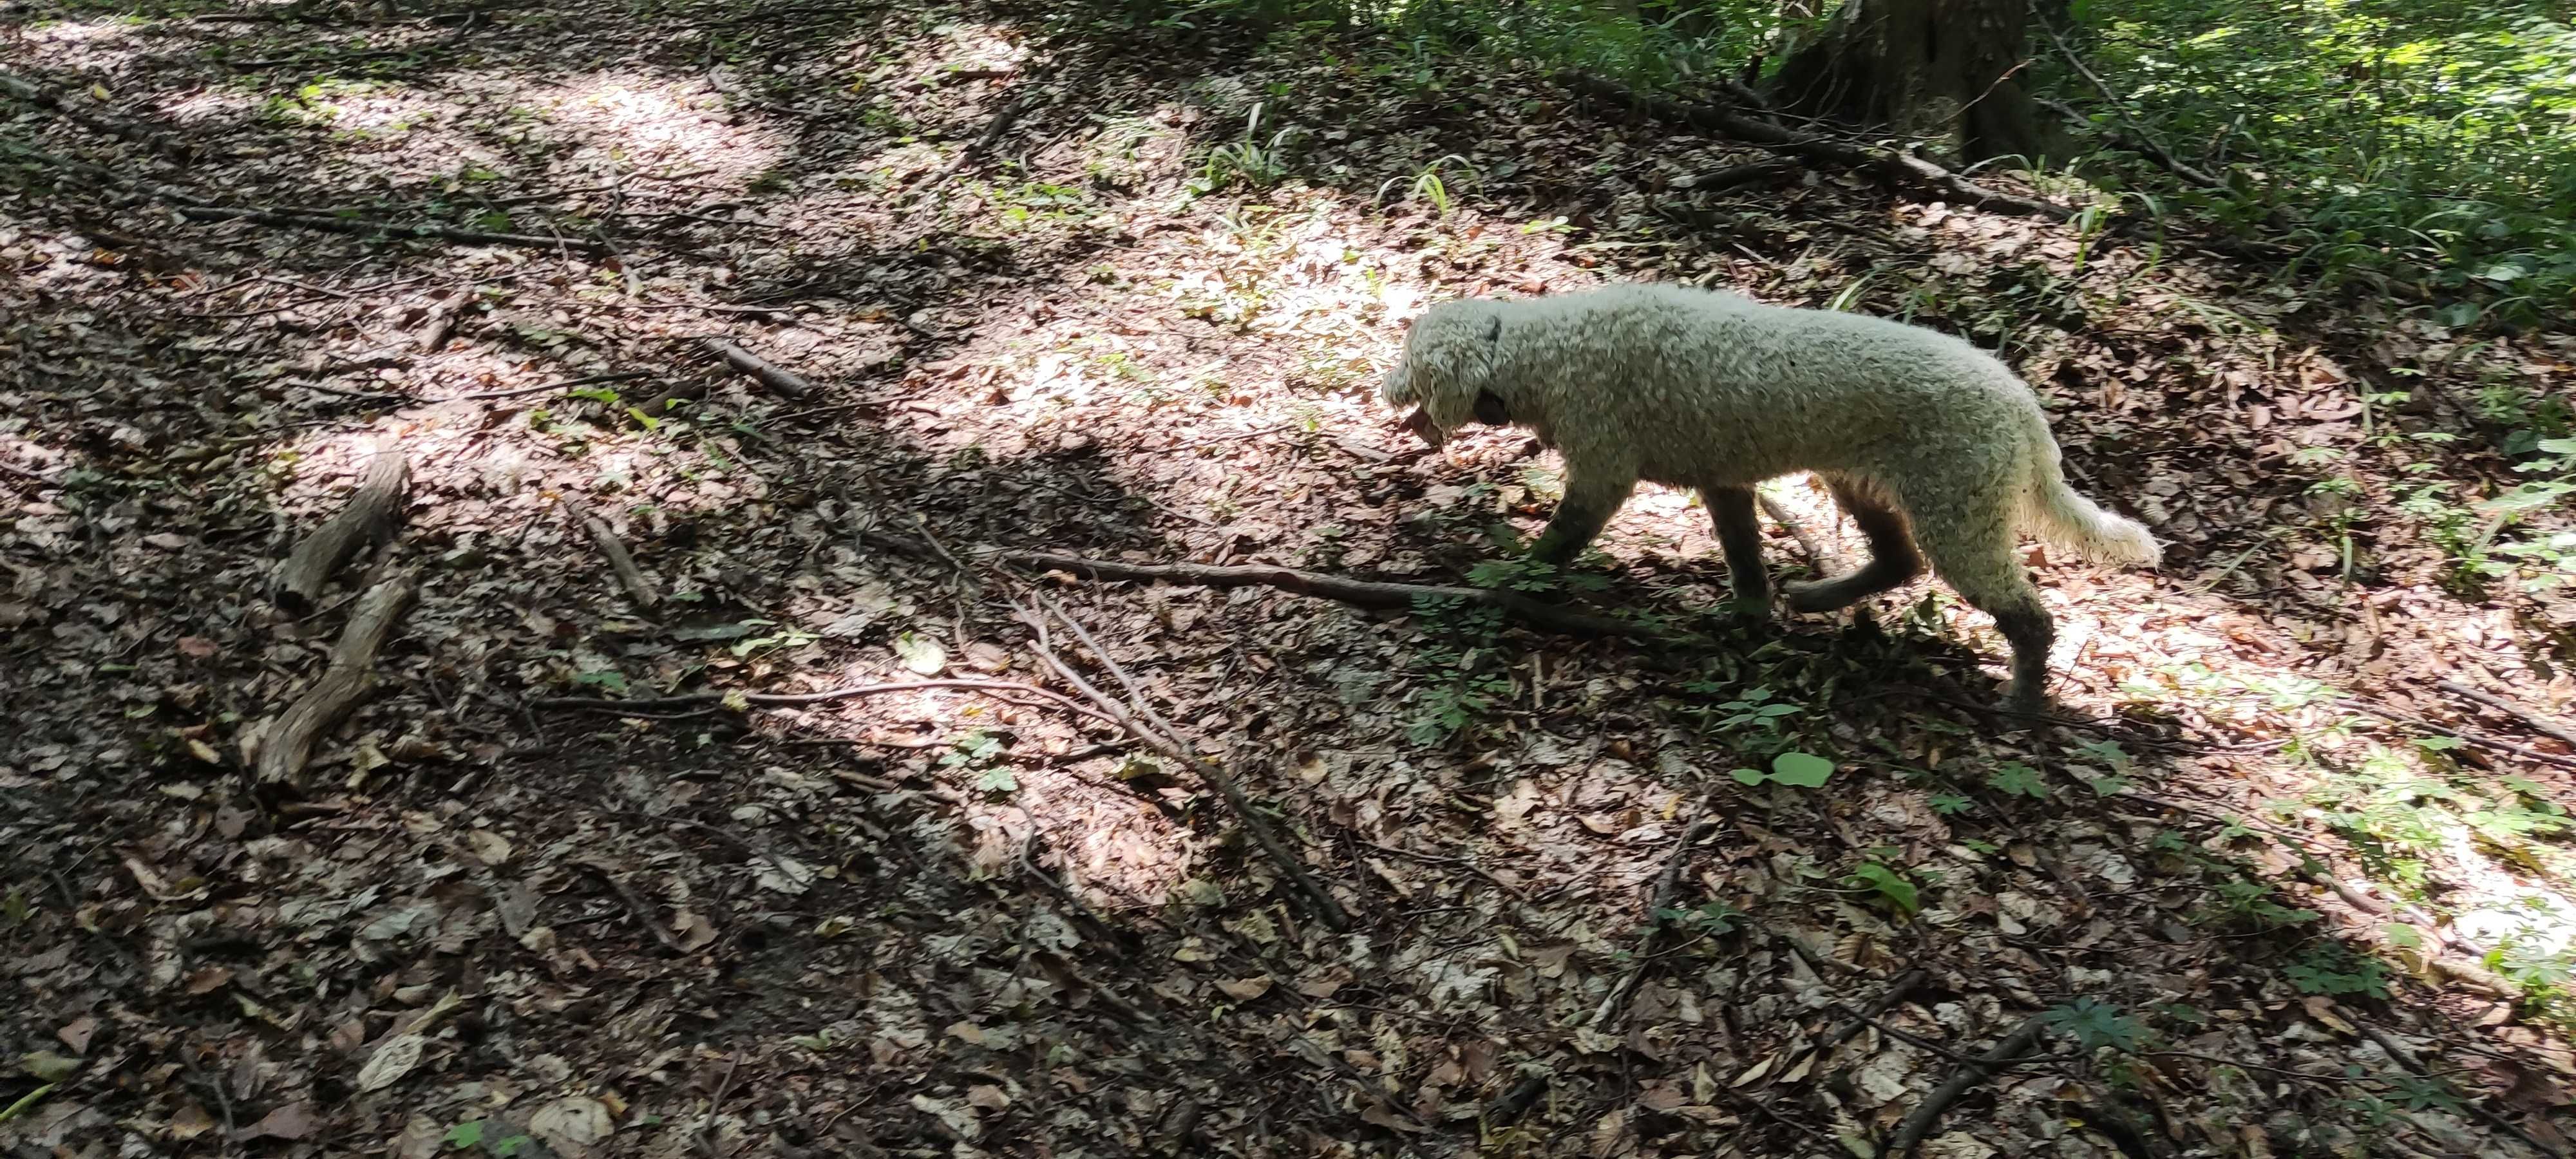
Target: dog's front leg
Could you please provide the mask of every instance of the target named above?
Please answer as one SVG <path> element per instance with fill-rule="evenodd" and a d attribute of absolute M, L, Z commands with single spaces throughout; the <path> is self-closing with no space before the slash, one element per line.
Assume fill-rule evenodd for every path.
<path fill-rule="evenodd" d="M 1633 472 L 1586 471 L 1568 463 L 1565 496 L 1530 553 L 1532 559 L 1562 568 L 1583 552 L 1632 493 L 1638 479 Z"/>

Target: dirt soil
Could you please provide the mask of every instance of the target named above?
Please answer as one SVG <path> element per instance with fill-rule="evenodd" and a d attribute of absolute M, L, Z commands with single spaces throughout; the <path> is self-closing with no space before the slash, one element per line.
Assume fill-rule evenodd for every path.
<path fill-rule="evenodd" d="M 1919 1137 L 1922 1155 L 2561 1155 L 2576 1058 L 2564 1037 L 2569 959 L 2570 623 L 2553 594 L 2461 579 L 2425 483 L 2483 496 L 2513 483 L 2490 402 L 2576 389 L 2566 333 L 2450 335 L 2383 294 L 2316 294 L 2258 264 L 1947 205 L 1808 166 L 1700 179 L 1764 156 L 1519 71 L 1319 29 L 898 4 L 566 0 L 536 7 L 39 3 L 0 8 L 0 973 L 0 1149 L 50 1155 L 1872 1156 Z M 1998 349 L 2046 398 L 2078 489 L 2143 519 L 2169 547 L 2154 574 L 2029 556 L 2060 625 L 2054 724 L 1995 715 L 2002 650 L 1989 622 L 1926 580 L 1841 617 L 1733 618 L 1704 511 L 1650 487 L 1614 522 L 1579 600 L 1714 638 L 1694 648 L 1542 632 L 1465 605 L 1370 610 L 1267 588 L 1096 582 L 995 549 L 1143 563 L 1283 565 L 1386 581 L 1464 585 L 1550 509 L 1554 459 L 1507 431 L 1424 448 L 1372 394 L 1411 313 L 1445 296 L 1556 292 L 1644 277 L 1908 318 Z M 381 455 L 403 458 L 408 488 L 309 601 L 278 576 Z M 282 726 L 380 585 L 408 585 L 346 717 L 305 738 Z M 1776 485 L 1775 571 L 1847 566 L 1861 545 L 1810 484 Z M 713 339 L 795 376 L 765 382 L 718 359 Z M 1198 769 L 1114 723 L 1121 714 L 1215 764 Z M 899 684 L 793 705 L 749 698 Z"/>

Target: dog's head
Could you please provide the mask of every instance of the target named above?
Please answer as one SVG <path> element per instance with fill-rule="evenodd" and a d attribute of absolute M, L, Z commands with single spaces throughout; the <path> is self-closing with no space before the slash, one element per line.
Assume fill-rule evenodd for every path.
<path fill-rule="evenodd" d="M 1502 303 L 1483 300 L 1459 300 L 1433 306 L 1415 319 L 1407 335 L 1404 354 L 1382 383 L 1381 397 L 1391 405 L 1420 407 L 1403 424 L 1436 449 L 1455 431 L 1473 421 L 1499 425 L 1510 421 L 1507 405 L 1490 387 L 1499 357 L 1504 326 Z"/>

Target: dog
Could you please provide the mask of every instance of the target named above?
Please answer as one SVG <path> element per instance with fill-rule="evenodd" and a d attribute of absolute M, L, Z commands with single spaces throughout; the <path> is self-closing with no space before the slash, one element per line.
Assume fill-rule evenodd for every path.
<path fill-rule="evenodd" d="M 2046 417 L 2032 389 L 2002 362 L 1959 339 L 1928 329 L 1855 314 L 1769 306 L 1729 293 L 1669 285 L 1637 284 L 1528 300 L 1461 299 L 1432 306 L 1415 320 L 1380 393 L 1389 404 L 1418 407 L 1404 425 L 1436 448 L 1469 422 L 1526 428 L 1564 457 L 1565 497 L 1529 554 L 1557 566 L 1579 556 L 1642 480 L 1698 490 L 1709 510 L 1737 598 L 1767 606 L 1771 590 L 1761 557 L 1754 485 L 1780 475 L 1808 471 L 1823 481 L 1869 542 L 1870 562 L 1845 576 L 1785 586 L 1787 605 L 1799 612 L 1827 612 L 1906 583 L 1928 565 L 1971 605 L 1992 615 L 2013 652 L 2009 707 L 2034 712 L 2042 703 L 2053 622 L 2014 553 L 2019 529 L 2102 564 L 2153 566 L 2161 549 L 2143 525 L 2105 510 L 2068 487 Z"/>

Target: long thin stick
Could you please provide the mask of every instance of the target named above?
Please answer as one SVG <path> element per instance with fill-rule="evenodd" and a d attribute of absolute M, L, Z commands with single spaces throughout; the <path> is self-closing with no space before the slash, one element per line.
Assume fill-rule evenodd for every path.
<path fill-rule="evenodd" d="M 2437 682 L 2437 686 L 2445 691 L 2518 718 L 2537 731 L 2576 746 L 2576 731 L 2511 702 L 2454 680 L 2444 679 Z"/>
<path fill-rule="evenodd" d="M 1192 754 L 1175 739 L 1160 733 L 1070 668 L 1053 652 L 1043 618 L 1023 608 L 1020 616 L 1038 636 L 1032 647 L 1039 659 L 1070 686 L 1080 691 L 1132 735 L 1152 749 L 1198 773 L 1203 780 L 1216 787 L 1259 846 L 1312 905 L 1317 915 L 1334 931 L 1349 929 L 1349 918 L 1334 899 L 1311 876 L 1302 863 L 1271 830 L 1231 776 L 1216 764 Z M 1134 687 L 1105 652 L 1097 652 L 1098 657 L 1122 682 Z"/>
<path fill-rule="evenodd" d="M 1039 551 L 977 549 L 974 556 L 1028 568 L 1060 570 L 1089 579 L 1106 582 L 1160 582 L 1225 589 L 1259 585 L 1376 609 L 1407 609 L 1422 600 L 1453 600 L 1490 605 L 1531 625 L 1569 635 L 1619 637 L 1666 644 L 1705 646 L 1710 642 L 1696 634 L 1676 632 L 1546 604 L 1514 592 L 1493 589 L 1362 580 L 1272 565 L 1133 564 Z M 917 541 L 870 529 L 863 538 L 908 554 L 928 556 L 931 549 Z"/>
<path fill-rule="evenodd" d="M 1910 1155 L 1935 1126 L 1945 1110 L 1995 1071 L 2029 1053 L 2034 1049 L 2045 1026 L 2042 1015 L 2033 1015 L 1989 1051 L 1974 1060 L 1929 1094 L 1921 1105 L 1907 1117 L 1881 1154 L 1903 1158 Z"/>

